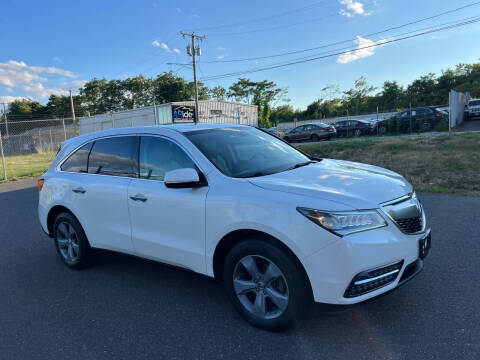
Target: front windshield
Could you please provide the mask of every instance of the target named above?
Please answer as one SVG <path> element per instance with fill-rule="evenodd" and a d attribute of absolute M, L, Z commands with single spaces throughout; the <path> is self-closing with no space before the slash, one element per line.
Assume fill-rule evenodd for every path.
<path fill-rule="evenodd" d="M 184 133 L 189 139 L 222 173 L 231 177 L 250 177 L 266 175 L 286 170 L 302 164 L 308 163 L 310 159 L 292 147 L 277 138 L 257 129 L 256 128 L 220 128 L 191 131 Z"/>

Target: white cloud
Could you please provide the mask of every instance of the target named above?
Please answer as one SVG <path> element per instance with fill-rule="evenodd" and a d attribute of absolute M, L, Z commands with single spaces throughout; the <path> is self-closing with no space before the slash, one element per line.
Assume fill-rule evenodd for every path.
<path fill-rule="evenodd" d="M 84 86 L 87 81 L 86 80 L 82 80 L 76 79 L 78 80 L 68 81 L 70 82 L 63 81 L 59 84 L 62 89 L 69 89 L 76 90 Z"/>
<path fill-rule="evenodd" d="M 37 99 L 43 99 L 48 98 L 51 94 L 58 95 L 66 95 L 69 93 L 67 90 L 55 88 L 45 88 L 42 83 L 38 82 L 37 82 L 23 86 L 23 89 L 27 95 Z"/>
<path fill-rule="evenodd" d="M 167 44 L 163 42 L 159 42 L 158 40 L 154 40 L 152 43 L 152 46 L 161 48 L 165 51 L 167 52 L 171 52 L 172 51 Z M 175 48 L 173 51 L 178 54 L 180 54 L 180 50 L 179 50 Z"/>
<path fill-rule="evenodd" d="M 176 13 L 181 13 L 179 14 L 183 13 L 181 8 L 177 7 L 174 9 L 178 12 Z"/>
<path fill-rule="evenodd" d="M 174 52 L 178 54 L 182 53 L 181 52 L 179 49 L 175 48 L 173 48 L 173 52 Z"/>
<path fill-rule="evenodd" d="M 56 56 L 51 59 L 55 62 L 60 62 L 58 63 L 62 62 L 62 59 L 60 57 Z"/>
<path fill-rule="evenodd" d="M 160 43 L 160 47 L 165 51 L 167 52 L 171 52 L 173 50 L 170 50 L 169 46 L 165 43 L 161 42 L 163 43 Z"/>
<path fill-rule="evenodd" d="M 22 97 L 18 96 L 19 97 L 11 96 L 0 96 L 0 102 L 5 103 L 10 103 L 16 100 L 24 99 Z"/>
<path fill-rule="evenodd" d="M 191 19 L 192 20 L 193 19 L 197 19 L 201 17 L 197 14 L 193 14 L 188 17 Z"/>
<path fill-rule="evenodd" d="M 350 13 L 343 9 L 342 9 L 339 11 L 340 15 L 347 17 L 353 17 L 353 14 Z"/>
<path fill-rule="evenodd" d="M 362 58 L 368 57 L 374 55 L 375 50 L 376 46 L 380 45 L 386 42 L 388 40 L 383 39 L 376 42 L 375 41 L 358 36 L 356 41 L 357 45 L 357 49 L 353 51 L 348 51 L 338 57 L 337 62 L 342 64 L 352 62 Z"/>
<path fill-rule="evenodd" d="M 224 54 L 217 56 L 217 59 L 221 60 L 221 59 L 225 58 L 226 55 L 222 55 Z"/>
<path fill-rule="evenodd" d="M 70 71 L 56 67 L 32 66 L 20 61 L 11 60 L 0 64 L 0 85 L 4 85 L 6 92 L 13 94 L 18 90 L 22 91 L 27 96 L 36 99 L 42 99 L 46 98 L 51 94 L 62 95 L 68 92 L 64 89 L 81 87 L 85 82 L 82 80 L 74 79 L 76 76 Z M 20 98 L 14 96 L 6 96 L 5 99 L 10 101 Z M 46 83 L 50 83 L 51 81 L 55 82 L 56 86 L 47 86 Z M 68 81 L 64 78 L 70 78 L 72 81 Z"/>
<path fill-rule="evenodd" d="M 14 87 L 20 84 L 28 84 L 34 81 L 44 81 L 48 80 L 43 76 L 50 76 L 59 75 L 74 78 L 75 76 L 72 72 L 55 67 L 30 66 L 23 62 L 19 62 L 12 60 L 4 63 L 0 63 L 0 84 L 10 87 Z"/>
<path fill-rule="evenodd" d="M 344 5 L 346 8 L 346 10 L 342 8 L 339 12 L 342 16 L 351 17 L 355 15 L 361 15 L 366 16 L 370 14 L 366 13 L 363 7 L 364 6 L 361 2 L 353 0 L 339 0 L 340 4 Z"/>
<path fill-rule="evenodd" d="M 225 47 L 221 46 L 217 46 L 216 49 L 218 51 L 223 51 L 227 50 Z"/>

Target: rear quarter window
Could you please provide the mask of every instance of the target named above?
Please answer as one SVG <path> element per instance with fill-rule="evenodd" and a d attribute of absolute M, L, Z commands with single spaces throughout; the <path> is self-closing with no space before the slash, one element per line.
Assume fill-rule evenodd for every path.
<path fill-rule="evenodd" d="M 82 172 L 87 173 L 88 157 L 93 143 L 89 143 L 84 145 L 69 156 L 65 162 L 61 166 L 61 170 L 69 172 Z"/>

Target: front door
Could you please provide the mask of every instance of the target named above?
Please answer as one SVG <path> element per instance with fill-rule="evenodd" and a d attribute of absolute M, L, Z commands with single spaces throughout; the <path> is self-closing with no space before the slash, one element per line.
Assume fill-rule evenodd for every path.
<path fill-rule="evenodd" d="M 131 181 L 128 190 L 128 200 L 132 230 L 132 238 L 137 254 L 144 257 L 188 268 L 201 273 L 205 273 L 205 205 L 208 186 L 193 188 L 179 189 L 167 188 L 163 181 L 166 172 L 182 168 L 193 168 L 199 170 L 189 155 L 177 144 L 167 138 L 155 136 L 142 136 L 140 143 L 140 177 Z"/>

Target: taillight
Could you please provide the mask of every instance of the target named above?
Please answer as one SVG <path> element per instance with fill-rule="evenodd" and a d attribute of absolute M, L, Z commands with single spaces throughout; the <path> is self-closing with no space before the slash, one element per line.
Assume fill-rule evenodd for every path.
<path fill-rule="evenodd" d="M 45 179 L 42 178 L 38 179 L 38 191 L 40 192 L 42 189 L 44 184 L 44 180 Z"/>
<path fill-rule="evenodd" d="M 440 112 L 436 112 L 435 115 L 436 116 L 438 117 L 442 115 L 441 114 Z"/>

